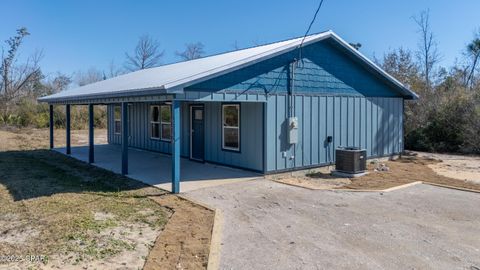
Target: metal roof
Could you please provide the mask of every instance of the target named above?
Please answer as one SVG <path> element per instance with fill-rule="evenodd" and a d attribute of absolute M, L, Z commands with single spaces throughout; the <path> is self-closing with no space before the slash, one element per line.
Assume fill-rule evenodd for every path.
<path fill-rule="evenodd" d="M 153 68 L 145 69 L 129 73 L 73 89 L 62 91 L 58 93 L 37 99 L 42 102 L 54 102 L 90 98 L 105 98 L 174 93 L 182 93 L 184 87 L 222 75 L 293 50 L 298 48 L 302 41 L 303 37 L 225 53 L 188 61 L 165 65 Z M 418 96 L 351 46 L 332 31 L 327 31 L 321 33 L 310 35 L 305 38 L 303 46 L 328 38 L 332 38 L 345 48 L 382 75 L 400 89 L 403 94 L 414 99 L 418 98 Z"/>

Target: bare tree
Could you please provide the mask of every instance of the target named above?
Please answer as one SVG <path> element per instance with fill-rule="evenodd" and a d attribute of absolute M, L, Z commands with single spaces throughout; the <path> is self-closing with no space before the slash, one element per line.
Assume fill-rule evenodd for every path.
<path fill-rule="evenodd" d="M 125 68 L 130 71 L 134 71 L 148 68 L 155 67 L 159 65 L 164 54 L 164 51 L 161 51 L 159 42 L 148 35 L 142 35 L 139 39 L 134 52 L 132 56 L 131 54 L 125 53 L 126 57 Z"/>
<path fill-rule="evenodd" d="M 82 86 L 96 82 L 106 79 L 103 73 L 97 69 L 92 67 L 93 68 L 89 68 L 86 72 L 80 71 L 77 72 L 74 76 L 74 81 L 78 86 Z"/>
<path fill-rule="evenodd" d="M 176 55 L 186 61 L 195 59 L 200 58 L 203 56 L 204 52 L 204 46 L 201 42 L 197 42 L 195 43 L 191 43 L 185 44 L 186 49 L 182 52 L 176 52 Z"/>
<path fill-rule="evenodd" d="M 421 65 L 427 89 L 431 90 L 431 83 L 434 69 L 435 65 L 439 62 L 441 58 L 438 49 L 437 43 L 434 36 L 430 26 L 429 15 L 429 10 L 423 10 L 418 16 L 412 17 L 418 27 L 418 31 L 420 35 L 420 39 L 418 45 L 417 57 L 422 64 Z"/>
<path fill-rule="evenodd" d="M 479 29 L 474 38 L 467 46 L 467 56 L 471 62 L 469 69 L 468 67 L 466 68 L 470 70 L 468 71 L 468 75 L 466 79 L 466 87 L 470 87 L 471 88 L 473 87 L 473 83 L 474 73 L 480 60 L 480 29 Z"/>
<path fill-rule="evenodd" d="M 239 50 L 240 48 L 239 44 L 238 46 L 238 41 L 236 40 L 230 45 L 232 46 L 234 50 Z"/>
<path fill-rule="evenodd" d="M 42 83 L 42 84 L 35 88 L 37 96 L 41 96 L 53 94 L 67 89 L 70 84 L 72 83 L 72 79 L 71 76 L 67 76 L 67 75 L 58 72 L 53 78 L 45 78 Z"/>
<path fill-rule="evenodd" d="M 19 65 L 17 62 L 18 51 L 25 37 L 29 35 L 29 31 L 24 27 L 17 30 L 17 34 L 5 41 L 8 48 L 6 52 L 2 46 L 1 64 L 0 67 L 0 106 L 2 115 L 8 115 L 11 105 L 22 96 L 28 94 L 32 93 L 34 88 L 42 78 L 42 74 L 39 65 L 40 61 L 44 54 L 40 51 L 35 52 L 32 56 L 28 57 L 25 63 Z"/>
<path fill-rule="evenodd" d="M 107 76 L 108 78 L 112 78 L 123 74 L 125 72 L 115 64 L 114 60 L 111 60 L 108 67 L 108 71 Z"/>

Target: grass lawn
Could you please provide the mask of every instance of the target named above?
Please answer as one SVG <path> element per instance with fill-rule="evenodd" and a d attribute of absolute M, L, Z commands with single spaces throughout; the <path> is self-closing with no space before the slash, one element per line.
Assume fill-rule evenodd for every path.
<path fill-rule="evenodd" d="M 0 152 L 0 254 L 22 256 L 29 255 L 46 256 L 43 262 L 59 266 L 72 265 L 100 266 L 118 255 L 123 255 L 115 259 L 117 263 L 128 265 L 132 268 L 141 268 L 147 255 L 159 232 L 167 222 L 171 212 L 146 196 L 163 196 L 163 191 L 142 184 L 138 182 L 75 160 L 55 152 L 43 150 Z"/>
<path fill-rule="evenodd" d="M 207 265 L 214 216 L 214 212 L 204 207 L 139 182 L 87 164 L 53 151 L 46 150 L 49 144 L 48 129 L 26 129 L 0 128 L 0 269 L 174 269 L 180 267 L 187 269 L 205 269 Z M 85 145 L 88 141 L 88 132 L 83 130 L 72 130 L 72 145 Z M 62 146 L 65 142 L 65 130 L 55 130 L 55 146 Z M 106 130 L 95 130 L 95 143 L 106 143 Z"/>

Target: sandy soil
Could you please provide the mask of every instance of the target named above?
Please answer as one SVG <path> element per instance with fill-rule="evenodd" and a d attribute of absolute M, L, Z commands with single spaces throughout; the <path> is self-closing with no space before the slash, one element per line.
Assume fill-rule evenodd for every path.
<path fill-rule="evenodd" d="M 26 170 L 10 170 L 18 175 L 18 182 L 9 175 L 3 177 L 0 170 L 0 231 L 0 256 L 14 249 L 23 255 L 36 250 L 44 250 L 43 243 L 32 241 L 47 235 L 58 236 L 60 230 L 67 230 L 67 226 L 71 226 L 71 219 L 78 219 L 81 211 L 82 217 L 78 223 L 89 228 L 93 225 L 100 229 L 95 233 L 88 232 L 85 239 L 65 242 L 62 236 L 55 242 L 60 246 L 74 246 L 78 251 L 59 250 L 48 254 L 48 263 L 23 261 L 14 263 L 0 262 L 0 269 L 25 269 L 29 267 L 38 269 L 206 269 L 208 259 L 214 216 L 214 212 L 204 207 L 152 187 L 147 187 L 149 199 L 141 201 L 146 205 L 150 202 L 169 213 L 167 225 L 158 227 L 147 225 L 155 221 L 159 210 L 151 205 L 140 210 L 135 208 L 142 197 L 125 199 L 113 197 L 118 203 L 109 204 L 99 201 L 104 200 L 112 201 L 109 196 L 100 196 L 92 192 L 81 192 L 84 183 L 88 183 L 98 177 L 112 181 L 117 175 L 49 151 L 31 151 L 35 149 L 45 149 L 49 147 L 49 133 L 47 129 L 0 129 L 0 164 L 10 164 L 16 168 L 27 165 L 15 163 L 14 155 L 18 155 L 20 160 L 33 155 L 41 155 L 35 159 L 48 161 L 48 172 L 60 173 L 68 172 L 67 178 L 60 177 L 65 180 L 70 177 L 83 179 L 83 184 L 68 183 L 71 190 L 60 192 L 58 185 L 53 181 L 46 181 L 45 168 Z M 88 143 L 88 130 L 72 130 L 72 145 L 83 145 Z M 90 243 L 94 243 L 93 250 L 105 250 L 106 254 L 99 258 L 86 257 L 81 261 L 74 261 L 78 254 L 91 253 Z M 55 146 L 62 147 L 65 141 L 65 130 L 55 130 Z M 95 130 L 95 144 L 106 143 L 106 130 Z M 31 194 L 24 187 L 32 188 L 37 196 L 30 198 L 13 198 L 16 188 L 19 195 Z M 60 206 L 67 209 L 60 210 L 63 215 L 50 215 Z M 35 186 L 20 183 L 19 181 L 33 181 Z M 32 222 L 30 211 L 39 217 Z M 46 185 L 42 194 L 38 185 Z M 24 251 L 19 248 L 22 244 L 29 247 Z M 124 222 L 125 217 L 118 216 L 125 214 L 130 221 Z M 110 249 L 109 243 L 114 249 L 121 248 L 121 252 Z M 14 153 L 2 153 L 6 151 L 18 151 Z M 83 241 L 88 241 L 89 245 L 85 246 Z M 40 176 L 42 181 L 33 179 Z M 29 208 L 28 212 L 20 208 Z M 112 211 L 105 211 L 109 206 Z M 87 201 L 95 201 L 94 205 Z M 48 217 L 56 217 L 55 221 Z M 133 209 L 134 213 L 128 214 Z"/>
<path fill-rule="evenodd" d="M 435 154 L 419 152 L 419 156 L 429 157 L 441 160 L 443 161 L 441 163 L 431 164 L 428 166 L 431 168 L 438 174 L 443 176 L 460 180 L 464 180 L 474 182 L 480 184 L 480 156 L 466 156 L 446 154 Z"/>
<path fill-rule="evenodd" d="M 160 197 L 152 197 L 152 199 L 161 205 L 174 209 L 174 212 L 169 221 L 157 240 L 147 259 L 144 269 L 148 270 L 161 269 L 173 269 L 172 266 L 176 269 L 206 269 L 208 263 L 209 249 L 212 233 L 214 216 L 214 212 L 206 208 L 176 196 L 162 196 Z"/>
<path fill-rule="evenodd" d="M 286 184 L 304 187 L 312 189 L 331 189 L 340 188 L 351 183 L 351 180 L 347 178 L 340 178 L 330 175 L 330 170 L 327 166 L 323 168 L 320 168 L 313 171 L 304 171 L 289 173 L 274 174 L 266 176 L 267 179 L 279 182 Z"/>
<path fill-rule="evenodd" d="M 452 168 L 454 168 L 458 171 L 463 170 L 471 170 L 471 175 L 478 175 L 479 172 L 474 170 L 479 163 L 474 159 L 464 158 L 456 167 L 452 166 L 449 160 L 443 162 L 435 156 L 427 155 L 419 155 L 417 156 L 405 156 L 396 160 L 368 164 L 368 174 L 362 177 L 349 179 L 343 178 L 338 178 L 331 176 L 325 168 L 320 171 L 293 175 L 291 173 L 289 177 L 283 177 L 269 176 L 272 180 L 287 184 L 296 185 L 313 189 L 339 189 L 337 188 L 349 189 L 382 190 L 418 181 L 421 181 L 469 189 L 480 190 L 480 183 L 475 181 L 467 180 L 462 176 L 459 178 L 448 177 L 439 172 L 439 169 L 449 168 L 449 176 L 455 173 Z M 384 164 L 389 167 L 389 171 L 374 171 L 380 164 Z M 468 163 L 463 160 L 470 160 Z"/>

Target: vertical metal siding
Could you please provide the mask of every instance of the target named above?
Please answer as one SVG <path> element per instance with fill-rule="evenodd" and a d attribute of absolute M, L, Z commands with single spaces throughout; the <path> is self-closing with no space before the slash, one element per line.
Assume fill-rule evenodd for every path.
<path fill-rule="evenodd" d="M 288 104 L 286 95 L 271 95 L 267 101 L 267 132 L 266 136 L 267 148 L 266 171 L 275 171 L 326 164 L 334 161 L 334 149 L 340 146 L 356 146 L 366 148 L 368 157 L 383 156 L 399 153 L 402 149 L 401 144 L 402 109 L 402 98 L 360 97 L 336 96 L 308 96 L 298 95 L 294 96 L 294 116 L 298 117 L 299 125 L 298 135 L 299 141 L 294 145 L 288 145 L 287 127 L 288 119 L 286 111 Z M 327 136 L 334 137 L 331 145 L 326 142 Z M 293 155 L 294 159 L 289 158 Z"/>
<path fill-rule="evenodd" d="M 241 152 L 226 151 L 222 150 L 222 144 L 221 103 L 215 102 L 204 103 L 205 135 L 205 160 L 212 162 L 255 170 L 259 171 L 263 171 L 263 141 L 263 103 L 242 103 L 240 120 L 241 130 Z M 129 108 L 130 131 L 129 146 L 131 147 L 171 154 L 171 143 L 168 142 L 150 138 L 149 125 L 149 115 L 150 105 L 158 105 L 153 103 L 133 103 Z M 181 155 L 185 157 L 189 157 L 190 147 L 190 103 L 183 102 L 181 108 Z M 111 144 L 121 144 L 121 134 L 114 134 L 114 105 L 110 104 L 107 109 L 108 117 L 108 142 Z"/>

